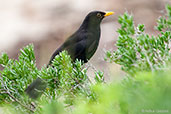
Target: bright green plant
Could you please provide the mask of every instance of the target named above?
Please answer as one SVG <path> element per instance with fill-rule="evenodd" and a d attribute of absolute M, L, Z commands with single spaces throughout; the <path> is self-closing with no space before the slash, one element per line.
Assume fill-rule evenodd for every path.
<path fill-rule="evenodd" d="M 66 51 L 61 52 L 59 55 L 57 55 L 52 63 L 52 66 L 46 67 L 42 67 L 42 69 L 37 69 L 36 64 L 35 56 L 34 54 L 33 45 L 29 45 L 25 47 L 24 48 L 24 49 L 20 51 L 20 56 L 19 54 L 18 60 L 9 59 L 8 55 L 4 52 L 0 58 L 0 64 L 2 65 L 3 69 L 0 73 L 1 73 L 0 78 L 0 104 L 2 105 L 8 103 L 17 107 L 19 107 L 15 109 L 23 111 L 34 112 L 36 108 L 36 110 L 41 110 L 41 104 L 37 103 L 30 103 L 34 101 L 32 100 L 26 96 L 24 91 L 28 86 L 31 83 L 38 77 L 43 79 L 46 83 L 47 87 L 40 99 L 43 99 L 48 101 L 54 99 L 58 100 L 62 98 L 66 105 L 72 105 L 73 100 L 76 96 L 75 94 L 79 93 L 81 95 L 85 96 L 89 99 L 95 99 L 95 97 L 93 93 L 89 88 L 90 84 L 92 84 L 88 78 L 87 73 L 86 75 L 87 69 L 82 65 L 81 61 L 72 62 L 70 57 L 67 53 Z M 101 78 L 103 78 L 103 74 L 101 73 L 97 73 L 96 78 L 97 82 L 102 81 Z"/>
<path fill-rule="evenodd" d="M 171 31 L 171 5 L 167 4 L 166 7 L 167 15 L 165 16 L 160 17 L 157 21 L 157 25 L 158 24 L 156 28 L 158 30 L 162 32 L 163 31 Z"/>
<path fill-rule="evenodd" d="M 166 72 L 143 73 L 143 72 L 136 74 L 135 73 L 135 77 L 130 77 L 121 81 L 122 82 L 115 83 L 108 85 L 106 85 L 102 84 L 93 86 L 93 90 L 97 95 L 97 101 L 89 102 L 88 100 L 87 102 L 85 98 L 80 98 L 78 101 L 76 98 L 76 107 L 74 111 L 74 114 L 105 114 L 145 114 L 152 113 L 156 114 L 161 112 L 164 113 L 169 114 L 171 110 L 171 98 L 170 100 L 171 92 L 171 82 L 170 71 L 166 71 Z"/>
<path fill-rule="evenodd" d="M 171 98 L 170 100 L 171 92 L 171 80 L 170 73 L 171 73 L 168 69 L 167 71 L 161 72 L 140 72 L 138 73 L 133 77 L 126 78 L 120 82 L 117 82 L 109 84 L 98 83 L 98 84 L 90 86 L 91 90 L 96 94 L 96 100 L 90 100 L 85 96 L 79 96 L 74 99 L 75 103 L 74 101 L 73 107 L 75 108 L 66 108 L 64 107 L 64 103 L 61 103 L 55 99 L 51 99 L 47 100 L 45 97 L 41 97 L 43 98 L 38 102 L 41 104 L 41 108 L 34 113 L 39 114 L 47 114 L 51 113 L 58 114 L 92 114 L 141 114 L 153 113 L 155 114 L 163 112 L 164 113 L 169 114 L 171 110 Z M 15 106 L 6 106 L 4 110 L 10 110 L 11 114 L 15 112 L 14 107 Z"/>
<path fill-rule="evenodd" d="M 17 108 L 15 109 L 19 110 L 21 109 L 24 111 L 28 110 L 33 111 L 32 109 L 27 106 L 31 102 L 28 98 L 28 100 L 25 99 L 24 91 L 26 87 L 32 80 L 36 78 L 39 73 L 38 69 L 36 67 L 35 62 L 35 57 L 33 51 L 32 45 L 28 46 L 19 52 L 21 52 L 21 53 L 17 60 L 9 59 L 8 55 L 5 53 L 4 52 L 0 58 L 0 63 L 4 69 L 1 71 L 0 72 L 0 104 L 11 104 L 16 105 Z"/>
<path fill-rule="evenodd" d="M 133 17 L 129 15 L 126 13 L 122 16 L 119 17 L 118 21 L 121 25 L 121 28 L 118 29 L 119 37 L 116 44 L 117 48 L 117 50 L 112 51 L 114 52 L 108 51 L 106 54 L 106 60 L 108 60 L 112 62 L 114 61 L 116 63 L 121 65 L 123 70 L 129 73 L 133 74 L 138 71 L 151 71 L 158 70 L 163 67 L 166 67 L 169 62 L 171 62 L 171 54 L 170 50 L 171 38 L 171 10 L 171 6 L 167 4 L 166 10 L 167 8 L 167 15 L 168 16 L 159 18 L 158 22 L 158 26 L 156 28 L 162 33 L 156 36 L 145 34 L 145 29 L 143 24 L 139 24 L 136 28 L 133 21 Z"/>

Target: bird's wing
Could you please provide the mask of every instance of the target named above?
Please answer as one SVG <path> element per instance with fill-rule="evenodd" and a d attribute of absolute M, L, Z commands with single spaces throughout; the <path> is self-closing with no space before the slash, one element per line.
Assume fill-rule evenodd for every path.
<path fill-rule="evenodd" d="M 70 45 L 71 45 L 72 42 L 73 44 L 85 39 L 89 36 L 90 33 L 89 33 L 85 31 L 79 31 L 79 30 L 72 35 L 65 41 L 63 45 L 64 47 Z"/>
<path fill-rule="evenodd" d="M 67 51 L 68 51 L 68 52 L 73 60 L 74 59 L 81 57 L 79 56 L 84 56 L 86 52 L 85 53 L 86 49 L 86 40 L 81 40 L 77 42 L 73 42 L 72 45 L 69 45 L 63 49 Z"/>
<path fill-rule="evenodd" d="M 66 52 L 67 50 L 69 54 L 74 61 L 77 58 L 81 58 L 79 57 L 83 58 L 81 57 L 86 56 L 86 52 L 85 52 L 86 50 L 89 46 L 86 44 L 91 44 L 92 42 L 87 39 L 91 39 L 88 37 L 91 37 L 92 34 L 85 31 L 80 31 L 82 32 L 77 32 L 75 33 L 67 39 L 61 47 L 54 52 L 50 60 L 49 64 L 51 64 L 51 62 L 55 57 L 58 54 L 62 51 L 66 50 Z"/>
<path fill-rule="evenodd" d="M 99 42 L 95 41 L 92 41 L 89 46 L 87 52 L 88 53 L 92 52 L 96 47 L 94 47 L 98 45 L 96 44 Z"/>

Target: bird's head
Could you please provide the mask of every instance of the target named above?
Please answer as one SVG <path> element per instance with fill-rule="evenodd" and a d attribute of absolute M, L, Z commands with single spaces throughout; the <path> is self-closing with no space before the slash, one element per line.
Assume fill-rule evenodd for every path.
<path fill-rule="evenodd" d="M 88 24 L 90 26 L 91 25 L 93 26 L 98 25 L 96 26 L 100 25 L 100 24 L 104 17 L 110 16 L 111 15 L 115 13 L 113 12 L 109 12 L 97 11 L 93 11 L 89 13 L 86 17 L 83 23 L 84 24 Z"/>
<path fill-rule="evenodd" d="M 90 18 L 101 21 L 103 18 L 111 15 L 115 13 L 113 12 L 107 12 L 97 11 L 93 11 L 89 13 L 86 18 Z"/>

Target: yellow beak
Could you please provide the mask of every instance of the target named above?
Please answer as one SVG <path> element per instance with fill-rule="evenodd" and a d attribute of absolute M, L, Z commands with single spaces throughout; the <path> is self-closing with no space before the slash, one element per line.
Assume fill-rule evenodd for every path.
<path fill-rule="evenodd" d="M 105 16 L 104 14 L 105 18 L 107 16 L 113 15 L 115 13 L 113 12 L 106 12 Z"/>

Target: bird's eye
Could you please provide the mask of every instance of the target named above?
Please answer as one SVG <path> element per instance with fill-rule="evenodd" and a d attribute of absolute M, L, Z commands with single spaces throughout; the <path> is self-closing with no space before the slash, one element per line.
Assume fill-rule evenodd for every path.
<path fill-rule="evenodd" d="M 97 13 L 97 17 L 101 17 L 103 16 L 99 13 Z"/>

